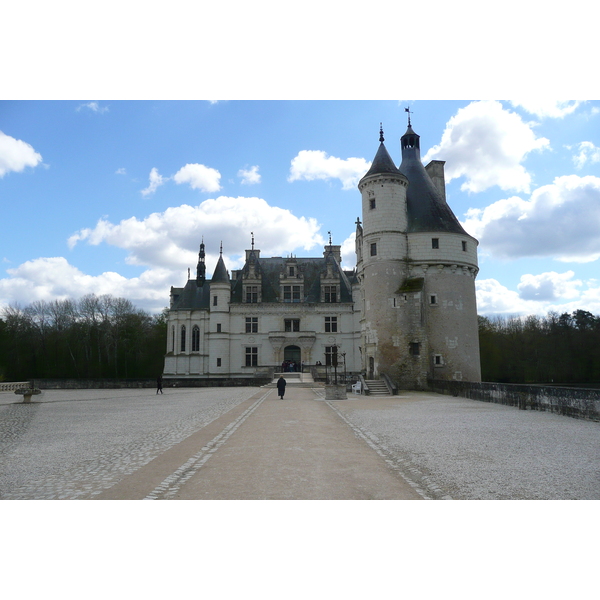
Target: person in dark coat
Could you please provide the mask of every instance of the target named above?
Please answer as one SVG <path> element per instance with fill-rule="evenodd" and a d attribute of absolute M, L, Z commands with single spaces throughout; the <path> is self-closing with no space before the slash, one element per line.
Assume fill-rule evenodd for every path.
<path fill-rule="evenodd" d="M 286 380 L 284 378 L 282 374 L 277 382 L 278 397 L 279 395 L 282 400 L 285 393 L 286 384 Z"/>
<path fill-rule="evenodd" d="M 162 383 L 162 375 L 159 375 L 157 379 L 157 395 L 160 391 L 161 394 L 163 394 Z"/>

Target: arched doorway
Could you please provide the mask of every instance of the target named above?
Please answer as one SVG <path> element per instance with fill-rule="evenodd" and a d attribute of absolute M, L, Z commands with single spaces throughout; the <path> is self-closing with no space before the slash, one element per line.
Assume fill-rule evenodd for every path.
<path fill-rule="evenodd" d="M 290 364 L 293 368 L 291 369 L 294 371 L 301 371 L 301 350 L 299 346 L 293 345 L 289 345 L 284 348 L 284 363 L 286 366 L 285 371 L 290 370 Z"/>

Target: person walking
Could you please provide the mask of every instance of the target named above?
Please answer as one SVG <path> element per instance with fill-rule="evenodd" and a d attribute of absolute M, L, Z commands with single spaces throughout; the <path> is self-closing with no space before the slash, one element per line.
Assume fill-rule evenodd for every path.
<path fill-rule="evenodd" d="M 283 376 L 282 374 L 277 382 L 277 384 L 278 396 L 282 399 L 283 399 L 285 392 L 286 385 L 286 381 Z"/>
<path fill-rule="evenodd" d="M 162 383 L 162 375 L 159 375 L 157 379 L 157 395 L 160 391 L 161 394 L 163 394 Z"/>

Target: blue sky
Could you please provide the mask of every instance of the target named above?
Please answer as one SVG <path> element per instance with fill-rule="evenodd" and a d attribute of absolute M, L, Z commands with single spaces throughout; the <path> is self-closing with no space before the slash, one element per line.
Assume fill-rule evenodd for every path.
<path fill-rule="evenodd" d="M 216 262 L 221 242 L 228 269 L 239 268 L 252 231 L 263 256 L 319 256 L 330 231 L 334 243 L 343 245 L 343 266 L 352 269 L 354 224 L 360 213 L 360 195 L 356 186 L 377 150 L 381 121 L 389 154 L 400 163 L 399 139 L 406 129 L 406 106 L 411 106 L 413 127 L 421 137 L 422 159 L 446 160 L 447 201 L 469 233 L 479 239 L 478 305 L 480 314 L 542 314 L 583 309 L 600 315 L 600 101 L 456 101 L 403 99 L 379 101 L 252 101 L 10 100 L 0 101 L 0 203 L 3 214 L 0 279 L 0 305 L 106 293 L 131 299 L 136 305 L 155 312 L 167 305 L 170 286 L 184 285 L 189 267 L 194 274 L 199 243 L 205 239 L 209 275 Z"/>
<path fill-rule="evenodd" d="M 0 307 L 97 293 L 127 297 L 141 307 L 156 312 L 167 306 L 170 287 L 183 285 L 196 264 L 199 242 L 205 238 L 209 275 L 215 265 L 221 242 L 228 269 L 238 268 L 252 235 L 264 255 L 319 256 L 328 237 L 343 247 L 343 266 L 352 269 L 354 222 L 361 212 L 357 183 L 377 151 L 381 121 L 390 155 L 400 163 L 399 139 L 406 129 L 405 107 L 410 105 L 414 129 L 421 137 L 422 159 L 446 160 L 447 201 L 466 229 L 479 240 L 478 306 L 480 314 L 542 314 L 583 309 L 600 315 L 600 101 L 593 65 L 597 54 L 595 20 L 586 18 L 588 4 L 575 0 L 566 8 L 507 2 L 492 13 L 473 13 L 470 2 L 402 6 L 384 3 L 373 11 L 332 1 L 306 2 L 300 11 L 273 13 L 270 3 L 174 3 L 158 11 L 128 0 L 106 0 L 102 11 L 58 0 L 54 3 L 14 3 L 4 8 L 0 55 L 4 56 L 0 100 Z M 577 44 L 555 43 L 576 30 Z M 495 98 L 527 98 L 523 101 L 499 101 Z M 583 100 L 555 101 L 566 96 Z"/>

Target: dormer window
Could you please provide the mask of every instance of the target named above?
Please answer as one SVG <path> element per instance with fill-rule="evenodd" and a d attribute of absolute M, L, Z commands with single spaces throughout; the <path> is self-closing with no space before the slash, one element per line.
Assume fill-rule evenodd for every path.
<path fill-rule="evenodd" d="M 337 286 L 335 285 L 325 285 L 324 290 L 323 301 L 326 303 L 337 303 L 338 299 Z"/>
<path fill-rule="evenodd" d="M 295 277 L 295 268 L 294 266 L 290 266 L 289 269 L 289 276 L 291 277 Z"/>
<path fill-rule="evenodd" d="M 299 285 L 283 285 L 283 302 L 292 302 L 296 303 L 301 301 L 301 297 L 302 287 Z"/>

